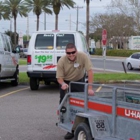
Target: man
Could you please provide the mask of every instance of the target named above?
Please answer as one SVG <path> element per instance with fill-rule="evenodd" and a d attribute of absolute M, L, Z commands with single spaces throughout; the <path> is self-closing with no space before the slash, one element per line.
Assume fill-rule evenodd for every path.
<path fill-rule="evenodd" d="M 66 51 L 66 55 L 61 57 L 58 62 L 57 67 L 57 71 L 56 76 L 57 80 L 60 85 L 60 104 L 65 95 L 65 91 L 69 88 L 69 85 L 68 85 L 70 81 L 81 82 L 86 82 L 84 81 L 85 77 L 85 71 L 87 71 L 88 77 L 88 83 L 93 83 L 93 74 L 92 65 L 90 60 L 85 53 L 81 52 L 78 52 L 75 45 L 71 43 L 68 43 L 65 50 Z M 71 84 L 71 91 L 74 92 L 80 92 L 84 91 L 84 85 L 77 84 L 73 84 L 72 86 Z M 68 132 L 65 136 L 64 138 L 67 139 L 72 139 L 74 136 L 74 134 Z M 90 95 L 94 95 L 94 93 L 93 89 L 91 85 L 89 85 L 88 88 L 88 94 Z"/>

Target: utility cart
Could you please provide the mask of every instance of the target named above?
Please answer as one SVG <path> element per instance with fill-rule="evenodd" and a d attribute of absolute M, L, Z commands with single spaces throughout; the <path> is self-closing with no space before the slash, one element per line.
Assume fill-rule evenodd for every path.
<path fill-rule="evenodd" d="M 83 86 L 85 86 L 85 91 L 83 92 L 71 92 L 71 87 L 68 92 L 59 106 L 58 111 L 58 121 L 57 126 L 67 131 L 68 132 L 74 133 L 74 140 L 140 140 L 140 89 L 129 88 L 117 86 L 113 86 L 96 84 L 90 84 L 91 85 L 93 86 L 94 91 L 98 91 L 99 92 L 95 92 L 95 96 L 89 96 L 87 93 L 88 84 L 83 82 Z M 80 84 L 82 83 L 80 83 L 74 82 L 70 83 L 70 87 L 72 83 Z"/>

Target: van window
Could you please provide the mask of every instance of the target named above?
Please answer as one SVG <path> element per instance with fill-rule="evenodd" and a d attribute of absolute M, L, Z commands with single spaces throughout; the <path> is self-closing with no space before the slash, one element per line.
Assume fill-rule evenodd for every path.
<path fill-rule="evenodd" d="M 3 34 L 2 37 L 4 43 L 3 46 L 4 44 L 4 49 L 5 51 L 9 51 L 10 53 L 10 47 L 8 43 L 8 39 L 6 35 Z"/>
<path fill-rule="evenodd" d="M 74 35 L 72 34 L 57 34 L 56 37 L 56 45 L 57 49 L 61 50 L 59 49 L 64 50 L 65 49 L 67 44 L 70 43 L 71 43 L 75 44 Z"/>
<path fill-rule="evenodd" d="M 53 49 L 54 43 L 53 45 L 54 39 L 54 34 L 39 34 L 36 36 L 35 49 L 41 49 L 43 50 L 46 49 L 44 50 L 49 49 Z"/>
<path fill-rule="evenodd" d="M 1 35 L 0 36 L 0 48 L 3 48 L 3 45 Z"/>
<path fill-rule="evenodd" d="M 9 38 L 5 36 L 6 38 L 6 43 L 7 49 L 10 53 L 11 49 L 10 42 L 9 43 L 10 39 Z"/>
<path fill-rule="evenodd" d="M 10 38 L 10 43 L 9 41 L 12 51 L 14 51 L 14 49 L 15 49 L 13 44 L 11 40 Z"/>

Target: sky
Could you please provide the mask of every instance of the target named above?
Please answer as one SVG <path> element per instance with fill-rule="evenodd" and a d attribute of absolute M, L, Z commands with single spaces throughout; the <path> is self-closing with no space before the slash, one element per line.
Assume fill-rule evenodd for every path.
<path fill-rule="evenodd" d="M 61 30 L 76 30 L 77 14 L 77 8 L 71 9 L 73 8 L 67 9 L 69 8 L 65 7 L 60 11 L 58 22 L 58 29 Z M 36 31 L 36 15 L 31 12 L 30 11 L 28 21 L 27 18 L 23 17 L 21 18 L 18 14 L 17 23 L 17 32 L 21 34 L 21 35 L 25 35 L 29 33 L 29 35 L 32 35 L 33 32 Z M 78 30 L 83 32 L 84 34 L 86 31 L 86 29 L 84 25 L 86 22 L 86 2 L 85 4 L 84 0 L 74 0 L 76 4 L 75 7 L 79 7 L 78 10 L 78 19 L 79 23 L 78 24 Z M 90 16 L 94 16 L 92 15 L 99 13 L 103 13 L 107 11 L 106 6 L 110 4 L 111 0 L 91 0 L 90 3 Z M 51 15 L 46 14 L 46 30 L 54 30 L 55 28 L 55 14 Z M 8 30 L 10 30 L 10 26 L 12 29 L 13 32 L 14 30 L 14 24 L 13 19 L 11 23 L 7 20 L 1 20 L 0 23 L 0 32 L 4 32 Z M 45 28 L 44 25 L 44 14 L 43 12 L 40 16 L 39 29 L 42 30 Z"/>

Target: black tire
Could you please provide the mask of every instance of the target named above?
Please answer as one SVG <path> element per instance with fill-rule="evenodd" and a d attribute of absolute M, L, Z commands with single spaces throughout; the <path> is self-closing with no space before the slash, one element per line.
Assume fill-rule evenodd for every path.
<path fill-rule="evenodd" d="M 50 82 L 45 82 L 45 85 L 50 85 L 52 83 Z"/>
<path fill-rule="evenodd" d="M 36 78 L 30 78 L 30 89 L 33 90 L 38 90 L 39 86 L 39 80 Z"/>
<path fill-rule="evenodd" d="M 12 86 L 18 86 L 19 82 L 19 70 L 17 69 L 13 77 L 15 80 L 12 80 L 11 83 Z"/>
<path fill-rule="evenodd" d="M 128 62 L 127 66 L 128 70 L 132 70 L 133 68 L 130 62 L 129 64 Z"/>
<path fill-rule="evenodd" d="M 85 123 L 80 123 L 77 127 L 75 131 L 74 140 L 93 140 L 92 137 L 91 132 L 88 125 Z"/>

